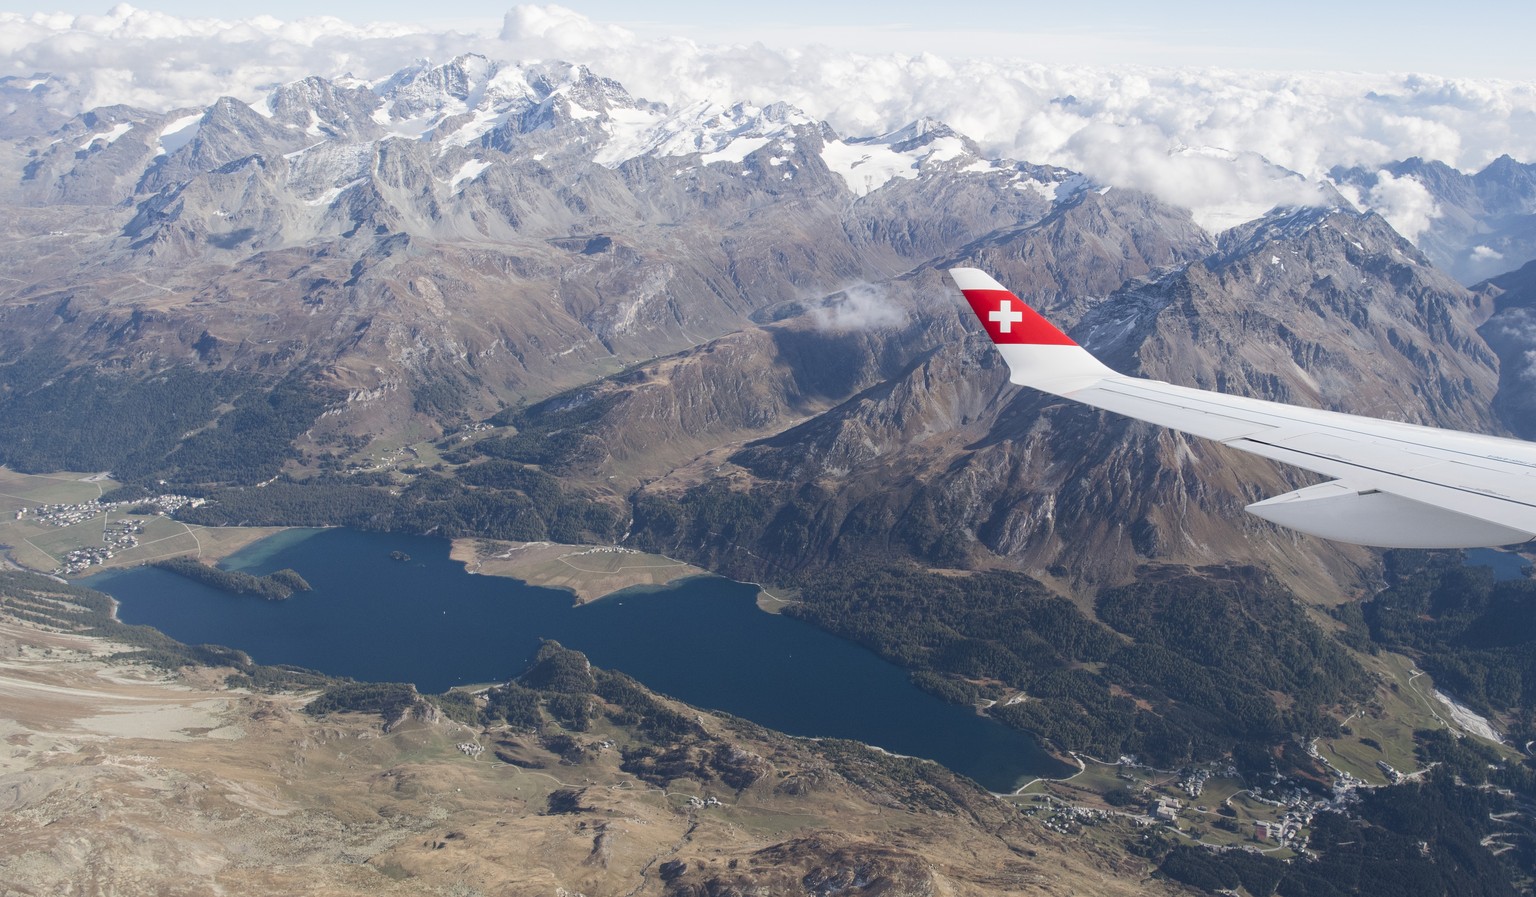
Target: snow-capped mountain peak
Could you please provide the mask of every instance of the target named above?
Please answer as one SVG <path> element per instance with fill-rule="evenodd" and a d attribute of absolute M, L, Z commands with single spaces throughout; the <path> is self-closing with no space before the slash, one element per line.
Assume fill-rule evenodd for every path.
<path fill-rule="evenodd" d="M 963 170 L 979 172 L 998 169 L 999 165 L 982 161 L 980 152 L 974 143 L 958 134 L 946 125 L 924 118 L 877 137 L 829 141 L 821 153 L 829 168 L 841 176 L 856 195 L 864 196 L 897 178 L 912 179 L 933 167 L 953 163 Z"/>
<path fill-rule="evenodd" d="M 641 156 L 676 157 L 698 154 L 704 156 L 705 164 L 716 161 L 739 161 L 777 138 L 792 137 L 798 127 L 814 127 L 815 123 L 801 111 L 781 102 L 761 107 L 746 102 L 726 106 L 701 100 L 670 114 L 658 106 L 626 110 L 627 114 L 611 114 L 604 125 L 609 140 L 594 158 L 600 164 L 611 168 Z"/>

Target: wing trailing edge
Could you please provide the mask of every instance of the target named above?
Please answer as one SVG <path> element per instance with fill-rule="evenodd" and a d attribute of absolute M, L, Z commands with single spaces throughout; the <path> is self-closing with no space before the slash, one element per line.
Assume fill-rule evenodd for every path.
<path fill-rule="evenodd" d="M 1463 548 L 1502 545 L 1526 541 L 1532 535 L 1478 518 L 1375 489 L 1361 489 L 1337 480 L 1306 487 L 1245 506 L 1246 511 L 1272 523 L 1327 539 L 1381 547 L 1410 548 Z"/>
<path fill-rule="evenodd" d="M 1283 526 L 1330 539 L 1379 547 L 1458 548 L 1514 544 L 1536 538 L 1536 445 L 1523 441 L 1401 423 L 1189 388 L 1116 373 L 978 268 L 955 268 L 950 273 L 1010 369 L 1011 382 L 1212 440 L 1245 451 L 1329 476 L 1335 479 L 1246 506 L 1250 513 Z"/>

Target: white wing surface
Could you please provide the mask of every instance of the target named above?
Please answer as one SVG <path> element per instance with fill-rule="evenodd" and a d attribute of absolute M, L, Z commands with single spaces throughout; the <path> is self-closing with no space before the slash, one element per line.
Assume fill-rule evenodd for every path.
<path fill-rule="evenodd" d="M 1335 479 L 1246 506 L 1250 513 L 1284 526 L 1334 540 L 1383 547 L 1447 548 L 1507 545 L 1536 537 L 1536 443 L 1396 422 L 1235 396 L 1120 375 L 1104 365 L 981 270 L 957 267 L 949 272 L 1010 367 L 1011 381 L 1093 406 L 1216 441 L 1228 446 L 1323 474 Z"/>

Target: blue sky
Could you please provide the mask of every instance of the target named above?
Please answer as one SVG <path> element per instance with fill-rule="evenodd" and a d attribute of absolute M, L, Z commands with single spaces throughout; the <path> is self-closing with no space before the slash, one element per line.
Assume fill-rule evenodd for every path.
<path fill-rule="evenodd" d="M 1050 63 L 1186 65 L 1283 70 L 1412 71 L 1446 75 L 1536 80 L 1536 58 L 1527 50 L 1531 34 L 1536 33 L 1536 5 L 1508 3 L 1324 2 L 1309 0 L 1260 5 L 1225 2 L 1146 2 L 1142 0 L 1062 0 L 1006 3 L 891 0 L 880 3 L 833 4 L 811 0 L 782 0 L 772 3 L 588 0 L 566 0 L 562 5 L 600 22 L 619 24 L 643 36 L 678 35 L 708 42 L 762 42 L 778 47 L 818 43 L 870 52 L 916 53 L 927 50 L 946 56 L 1012 56 Z M 226 19 L 265 14 L 287 19 L 323 13 L 356 22 L 391 20 L 467 30 L 494 29 L 511 4 L 505 0 L 461 0 L 437 5 L 408 0 L 232 0 L 212 7 L 200 0 L 144 0 L 133 5 L 184 16 L 213 15 Z M 62 0 L 0 0 L 0 11 L 104 13 L 111 4 Z"/>

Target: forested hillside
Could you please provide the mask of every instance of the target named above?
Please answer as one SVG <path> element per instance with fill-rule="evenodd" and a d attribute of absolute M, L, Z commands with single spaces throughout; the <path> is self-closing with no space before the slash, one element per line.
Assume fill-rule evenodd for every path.
<path fill-rule="evenodd" d="M 916 671 L 919 684 L 951 700 L 994 703 L 987 712 L 1007 723 L 1042 734 L 1060 748 L 1109 758 L 1132 753 L 1162 768 L 1231 755 L 1249 759 L 1266 756 L 1268 747 L 1293 736 L 1310 737 L 1334 729 L 1338 711 L 1369 692 L 1370 679 L 1345 651 L 1312 623 L 1292 596 L 1265 574 L 1251 568 L 1153 569 L 1138 583 L 1100 593 L 1096 621 L 1025 576 L 999 572 L 945 575 L 908 567 L 840 569 L 807 577 L 791 613 L 857 641 Z"/>

